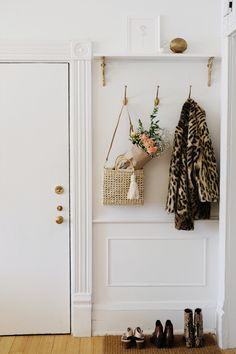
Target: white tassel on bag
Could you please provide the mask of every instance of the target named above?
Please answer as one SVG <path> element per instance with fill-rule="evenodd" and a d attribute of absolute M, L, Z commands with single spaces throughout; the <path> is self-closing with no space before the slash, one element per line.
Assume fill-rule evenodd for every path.
<path fill-rule="evenodd" d="M 129 200 L 135 199 L 139 199 L 139 193 L 138 186 L 136 180 L 134 172 L 131 176 L 131 181 L 129 189 L 127 196 L 127 199 L 131 199 Z"/>

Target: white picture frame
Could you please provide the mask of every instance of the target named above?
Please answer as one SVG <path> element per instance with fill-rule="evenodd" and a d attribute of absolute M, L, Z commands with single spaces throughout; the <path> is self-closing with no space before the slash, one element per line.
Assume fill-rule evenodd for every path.
<path fill-rule="evenodd" d="M 126 44 L 126 48 L 127 52 L 132 53 L 138 54 L 157 53 L 161 51 L 160 44 L 160 16 L 150 17 L 141 18 L 127 17 Z"/>

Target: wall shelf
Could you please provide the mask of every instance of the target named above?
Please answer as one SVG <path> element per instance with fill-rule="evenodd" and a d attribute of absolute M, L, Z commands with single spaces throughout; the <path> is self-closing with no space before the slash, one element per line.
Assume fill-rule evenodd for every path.
<path fill-rule="evenodd" d="M 192 61 L 206 61 L 208 69 L 208 79 L 207 83 L 210 88 L 211 84 L 211 76 L 213 65 L 213 61 L 221 59 L 220 55 L 205 54 L 199 53 L 183 53 L 178 54 L 170 53 L 162 53 L 154 54 L 156 53 L 144 54 L 136 54 L 117 52 L 107 52 L 102 53 L 94 53 L 92 57 L 96 60 L 101 60 L 102 76 L 102 85 L 106 87 L 106 60 L 116 60 L 144 61 L 142 60 L 149 61 L 163 61 L 167 62 Z"/>
<path fill-rule="evenodd" d="M 197 60 L 195 61 L 208 59 L 209 57 L 213 57 L 216 59 L 220 59 L 220 55 L 207 54 L 195 53 L 197 54 L 187 53 L 179 54 L 165 53 L 153 54 L 155 53 L 145 54 L 139 54 L 121 53 L 109 52 L 107 52 L 102 53 L 94 53 L 93 56 L 94 59 L 102 59 L 100 58 L 104 57 L 107 59 L 128 60 L 149 60 L 153 61 L 160 60 L 169 60 L 173 61 L 180 60 Z"/>

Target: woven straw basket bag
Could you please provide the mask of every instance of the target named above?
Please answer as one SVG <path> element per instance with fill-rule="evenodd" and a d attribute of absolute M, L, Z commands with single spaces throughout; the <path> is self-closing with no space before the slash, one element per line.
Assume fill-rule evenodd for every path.
<path fill-rule="evenodd" d="M 118 156 L 114 168 L 107 168 L 106 166 L 117 130 L 119 125 L 123 110 L 126 105 L 123 105 L 120 113 L 107 155 L 104 168 L 103 181 L 103 205 L 144 205 L 144 173 L 143 169 L 139 169 L 135 170 L 131 160 L 128 160 L 129 164 L 129 168 L 125 169 L 119 169 L 117 166 L 117 161 L 120 160 Z M 128 194 L 131 183 L 131 177 L 134 173 L 138 189 L 138 198 L 132 199 L 128 199 Z M 127 109 L 129 120 L 130 125 L 130 129 L 133 130 L 133 127 L 128 109 Z"/>

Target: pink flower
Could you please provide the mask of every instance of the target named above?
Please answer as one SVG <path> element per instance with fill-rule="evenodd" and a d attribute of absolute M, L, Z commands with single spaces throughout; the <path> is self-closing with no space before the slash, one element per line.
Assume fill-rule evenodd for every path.
<path fill-rule="evenodd" d="M 157 147 L 153 146 L 149 146 L 147 149 L 147 152 L 150 154 L 156 153 L 157 151 Z"/>
<path fill-rule="evenodd" d="M 143 142 L 147 140 L 148 138 L 146 134 L 144 133 L 141 135 L 141 139 Z"/>
<path fill-rule="evenodd" d="M 146 142 L 149 146 L 153 146 L 153 140 L 150 138 L 149 137 L 146 141 Z"/>

